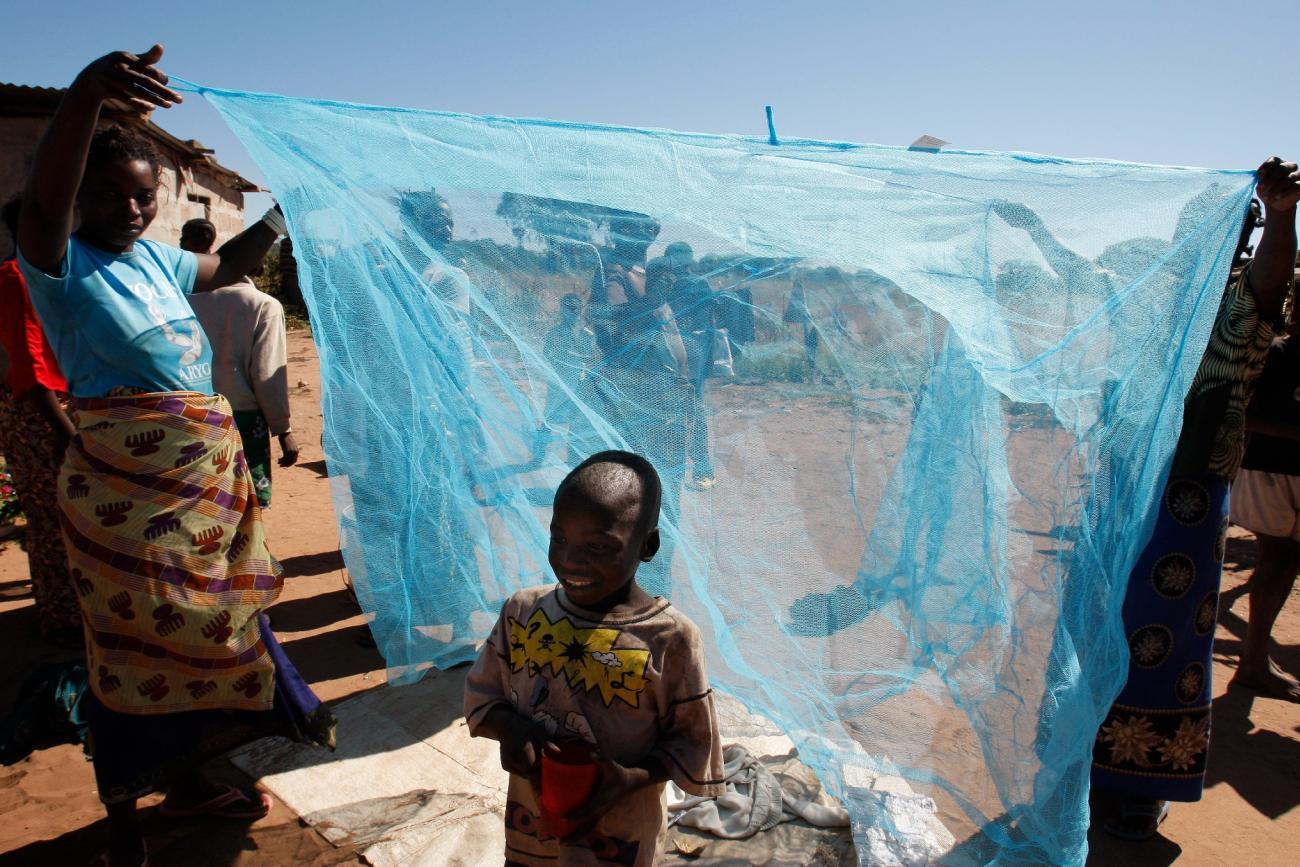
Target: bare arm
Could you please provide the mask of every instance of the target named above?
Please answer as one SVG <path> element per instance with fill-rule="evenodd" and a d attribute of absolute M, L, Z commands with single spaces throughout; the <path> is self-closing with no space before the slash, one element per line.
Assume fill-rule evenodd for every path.
<path fill-rule="evenodd" d="M 199 254 L 194 292 L 204 292 L 230 285 L 243 279 L 261 263 L 271 247 L 279 237 L 278 232 L 260 220 L 222 245 L 215 254 Z"/>
<path fill-rule="evenodd" d="M 1261 316 L 1274 321 L 1281 313 L 1284 300 L 1293 278 L 1297 246 L 1296 223 L 1296 208 L 1300 198 L 1300 171 L 1295 163 L 1284 162 L 1273 156 L 1257 170 L 1257 193 L 1265 206 L 1264 230 L 1250 269 L 1250 284 Z"/>
<path fill-rule="evenodd" d="M 1095 264 L 1067 247 L 1051 234 L 1037 213 L 1025 205 L 1003 201 L 992 203 L 992 211 L 1000 217 L 1009 225 L 1024 230 L 1056 273 L 1066 280 L 1080 279 L 1095 275 L 1098 270 Z"/>
<path fill-rule="evenodd" d="M 43 385 L 38 384 L 28 391 L 23 397 L 49 425 L 55 436 L 56 452 L 61 455 L 76 435 L 75 425 L 63 409 L 56 393 Z"/>
<path fill-rule="evenodd" d="M 676 364 L 679 372 L 684 378 L 689 376 L 688 356 L 671 308 L 668 304 L 664 304 L 654 312 L 660 323 L 668 349 Z"/>
<path fill-rule="evenodd" d="M 476 737 L 483 737 L 498 741 L 510 736 L 517 729 L 522 730 L 523 723 L 530 723 L 528 719 L 516 711 L 503 700 L 489 708 L 480 721 L 473 734 Z"/>
<path fill-rule="evenodd" d="M 84 174 L 87 155 L 103 103 L 108 99 L 122 100 L 145 113 L 156 106 L 165 108 L 182 101 L 181 96 L 166 87 L 167 76 L 154 66 L 164 53 L 161 45 L 154 45 L 149 51 L 139 56 L 124 52 L 114 52 L 93 62 L 78 75 L 61 101 L 50 124 L 37 147 L 27 185 L 19 225 L 19 247 L 24 257 L 35 267 L 52 274 L 58 271 L 66 253 L 67 244 L 73 228 L 75 198 Z"/>
<path fill-rule="evenodd" d="M 619 305 L 627 303 L 629 299 L 624 289 L 622 281 L 618 280 L 609 280 L 606 284 L 606 300 L 609 305 Z"/>
<path fill-rule="evenodd" d="M 1036 244 L 1046 260 L 1059 275 L 1067 280 L 1089 277 L 1098 270 L 1092 262 L 1067 247 L 1048 231 L 1041 221 L 1037 227 L 1029 232 L 1030 237 Z"/>

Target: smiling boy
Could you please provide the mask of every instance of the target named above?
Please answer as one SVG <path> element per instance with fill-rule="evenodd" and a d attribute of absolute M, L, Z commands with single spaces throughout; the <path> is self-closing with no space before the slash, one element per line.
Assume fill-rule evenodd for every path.
<path fill-rule="evenodd" d="M 660 479 L 648 460 L 626 452 L 602 452 L 584 461 L 559 485 L 554 502 L 549 561 L 560 583 L 519 590 L 506 603 L 466 682 L 465 710 L 471 734 L 499 740 L 502 766 L 511 773 L 505 821 L 507 865 L 585 864 L 649 865 L 654 863 L 666 822 L 661 792 L 669 779 L 691 794 L 711 796 L 722 794 L 722 753 L 698 628 L 666 600 L 648 595 L 635 581 L 638 566 L 653 559 L 659 548 Z M 600 759 L 598 781 L 586 805 L 566 818 L 584 825 L 580 831 L 560 841 L 539 823 L 538 779 L 542 752 L 572 738 L 590 742 Z"/>

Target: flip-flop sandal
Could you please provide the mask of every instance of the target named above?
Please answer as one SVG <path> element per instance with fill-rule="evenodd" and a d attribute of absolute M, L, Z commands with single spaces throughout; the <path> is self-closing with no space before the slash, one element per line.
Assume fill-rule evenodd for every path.
<path fill-rule="evenodd" d="M 272 807 L 272 802 L 269 795 L 254 790 L 254 794 L 259 796 L 256 801 L 246 792 L 234 786 L 226 785 L 221 793 L 203 803 L 189 807 L 170 807 L 165 800 L 159 808 L 160 815 L 170 818 L 207 817 L 246 820 L 257 820 L 267 815 Z"/>
<path fill-rule="evenodd" d="M 1106 820 L 1104 829 L 1111 835 L 1121 839 L 1133 841 L 1143 841 L 1155 836 L 1162 822 L 1167 818 L 1170 808 L 1169 803 L 1164 801 L 1139 801 L 1132 799 L 1125 799 L 1121 804 L 1119 817 Z M 1150 823 L 1138 830 L 1130 830 L 1125 827 L 1127 819 L 1148 819 Z"/>

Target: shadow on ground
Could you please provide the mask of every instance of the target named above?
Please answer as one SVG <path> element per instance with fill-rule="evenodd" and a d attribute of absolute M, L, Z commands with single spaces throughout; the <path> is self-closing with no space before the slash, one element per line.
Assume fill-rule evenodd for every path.
<path fill-rule="evenodd" d="M 142 827 L 149 842 L 149 862 L 152 867 L 227 867 L 236 863 L 243 867 L 269 867 L 290 864 L 306 867 L 364 863 L 353 850 L 338 848 L 316 835 L 303 833 L 304 824 L 281 806 L 279 813 L 254 825 L 235 821 L 175 821 L 161 817 L 155 808 L 141 811 Z M 38 841 L 0 856 L 0 867 L 44 867 L 91 864 L 107 839 L 107 821 L 102 820 L 50 840 Z"/>
<path fill-rule="evenodd" d="M 310 597 L 279 602 L 268 610 L 273 622 L 273 628 L 278 632 L 306 632 L 320 629 L 353 617 L 360 613 L 360 609 L 353 595 L 345 587 L 340 589 Z"/>
<path fill-rule="evenodd" d="M 166 867 L 256 867 L 289 864 L 316 866 L 363 863 L 353 850 L 336 847 L 307 827 L 287 807 L 277 802 L 270 816 L 252 825 L 233 821 L 169 820 L 157 814 L 158 795 L 142 802 L 142 823 L 150 845 L 150 864 Z M 281 602 L 271 608 L 275 628 L 288 654 L 309 682 L 319 683 L 362 673 L 376 673 L 373 690 L 350 686 L 351 694 L 326 703 L 332 706 L 370 691 L 382 690 L 384 661 L 375 649 L 358 645 L 355 619 L 361 610 L 341 582 L 334 591 L 326 580 L 324 592 Z M 7 813 L 35 779 L 53 776 L 71 780 L 70 786 L 61 786 L 40 809 L 71 810 L 93 817 L 80 827 L 50 839 L 34 841 L 0 855 L 0 865 L 90 865 L 107 840 L 107 827 L 93 794 L 93 779 L 78 747 L 58 746 L 66 755 L 52 766 L 48 757 L 39 765 L 29 759 L 0 770 L 0 813 Z M 41 665 L 81 658 L 81 652 L 52 646 L 41 638 L 33 605 L 25 604 L 0 611 L 0 655 L 8 662 L 0 668 L 0 713 L 8 712 L 26 675 Z M 337 550 L 286 559 L 287 578 L 326 577 L 343 566 Z M 458 701 L 453 708 L 431 709 L 413 735 L 430 734 L 460 715 Z M 206 766 L 214 777 L 245 786 L 253 781 L 222 757 Z M 0 595 L 11 602 L 31 594 L 28 581 L 7 581 L 0 585 Z M 340 756 L 320 750 L 319 762 L 332 761 Z M 300 638 L 286 633 L 316 632 Z"/>
<path fill-rule="evenodd" d="M 344 568 L 344 562 L 340 551 L 334 550 L 326 552 L 290 557 L 280 561 L 283 570 L 283 577 L 287 579 L 297 577 L 323 575 L 332 572 L 338 572 Z"/>
<path fill-rule="evenodd" d="M 296 465 L 302 468 L 306 469 L 316 474 L 320 478 L 324 478 L 328 477 L 328 470 L 326 462 L 323 458 L 319 460 L 303 462 Z"/>

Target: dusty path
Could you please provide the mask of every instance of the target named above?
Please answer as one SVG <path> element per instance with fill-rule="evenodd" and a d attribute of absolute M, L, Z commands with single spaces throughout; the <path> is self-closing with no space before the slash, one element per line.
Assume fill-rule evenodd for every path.
<path fill-rule="evenodd" d="M 1249 575 L 1254 549 L 1250 535 L 1234 530 L 1228 553 L 1215 670 L 1217 692 L 1209 786 L 1203 802 L 1176 808 L 1157 839 L 1137 846 L 1114 844 L 1102 834 L 1094 835 L 1092 864 L 1203 867 L 1246 864 L 1256 867 L 1291 864 L 1300 825 L 1300 707 L 1225 689 L 1244 630 L 1246 607 L 1242 586 Z M 295 426 L 304 449 L 301 465 L 275 475 L 275 504 L 266 517 L 271 545 L 286 567 L 285 593 L 272 611 L 275 629 L 288 652 L 324 699 L 334 701 L 383 684 L 383 660 L 355 642 L 362 619 L 344 587 L 331 506 L 320 451 L 319 378 L 314 347 L 305 331 L 290 334 L 291 382 L 301 383 L 293 392 Z M 62 745 L 41 750 L 16 766 L 0 769 L 0 865 L 77 865 L 89 862 L 104 839 L 103 812 L 95 795 L 92 771 L 78 747 Z M 333 847 L 278 802 L 270 815 L 255 824 L 166 822 L 149 811 L 146 817 L 153 865 L 211 867 L 296 864 L 324 865 L 361 863 L 353 853 Z M 36 663 L 60 658 L 60 652 L 39 642 L 34 621 L 23 553 L 11 542 L 0 550 L 0 674 L 0 708 L 6 708 L 23 676 Z M 1300 600 L 1295 593 L 1275 633 L 1282 646 L 1278 661 L 1292 673 L 1300 674 Z M 213 767 L 230 776 L 237 773 L 220 760 Z"/>

